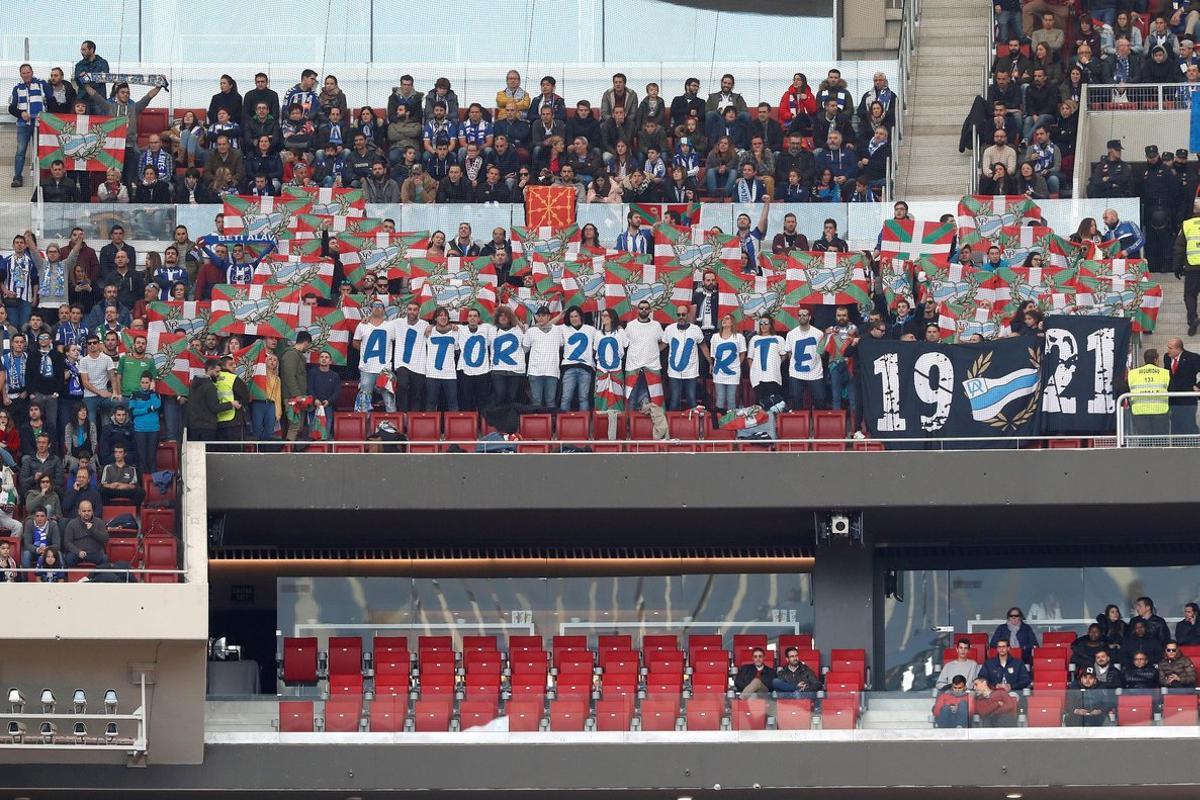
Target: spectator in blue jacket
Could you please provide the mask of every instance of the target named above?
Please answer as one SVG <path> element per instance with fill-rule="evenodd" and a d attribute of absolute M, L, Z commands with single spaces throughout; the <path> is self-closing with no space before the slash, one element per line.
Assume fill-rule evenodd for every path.
<path fill-rule="evenodd" d="M 818 152 L 815 159 L 816 174 L 820 174 L 822 170 L 829 169 L 832 173 L 836 184 L 841 188 L 848 182 L 852 184 L 858 173 L 858 162 L 855 153 L 843 145 L 842 134 L 835 131 L 831 131 L 826 142 L 826 147 Z"/>
<path fill-rule="evenodd" d="M 1105 241 L 1116 240 L 1120 241 L 1120 251 L 1113 257 L 1134 259 L 1140 258 L 1143 245 L 1145 240 L 1142 232 L 1138 226 L 1131 221 L 1121 221 L 1116 211 L 1112 208 L 1104 210 L 1103 219 L 1105 226 L 1102 236 Z"/>
<path fill-rule="evenodd" d="M 739 152 L 748 149 L 749 143 L 747 125 L 739 116 L 736 107 L 730 105 L 725 108 L 721 117 L 710 117 L 705 133 L 710 142 L 718 141 L 722 136 L 728 136 Z"/>
<path fill-rule="evenodd" d="M 142 465 L 154 464 L 157 448 L 160 428 L 159 411 L 162 406 L 160 395 L 153 389 L 153 375 L 148 371 L 144 371 L 139 380 L 139 390 L 135 392 L 129 400 L 129 405 L 133 420 L 133 434 L 137 455 L 137 464 Z"/>
<path fill-rule="evenodd" d="M 989 685 L 1009 691 L 1020 691 L 1031 684 L 1032 678 L 1029 670 L 1023 661 L 1013 658 L 1010 653 L 1010 648 L 1008 640 L 1002 638 L 995 641 L 996 656 L 986 660 L 980 671 L 979 676 L 987 679 Z"/>
<path fill-rule="evenodd" d="M 1033 648 L 1038 646 L 1038 640 L 1034 631 L 1024 620 L 1025 618 L 1022 610 L 1018 607 L 1011 607 L 1007 613 L 1007 622 L 997 627 L 988 645 L 995 648 L 1001 640 L 1011 643 L 1015 642 L 1022 652 L 1022 659 L 1027 665 L 1032 663 Z"/>

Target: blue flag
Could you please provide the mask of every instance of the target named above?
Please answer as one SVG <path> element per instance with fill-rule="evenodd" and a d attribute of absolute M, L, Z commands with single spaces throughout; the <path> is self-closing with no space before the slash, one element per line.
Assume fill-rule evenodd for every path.
<path fill-rule="evenodd" d="M 1189 150 L 1195 152 L 1200 151 L 1200 102 L 1197 102 L 1197 97 L 1196 93 L 1192 93 L 1190 125 Z"/>

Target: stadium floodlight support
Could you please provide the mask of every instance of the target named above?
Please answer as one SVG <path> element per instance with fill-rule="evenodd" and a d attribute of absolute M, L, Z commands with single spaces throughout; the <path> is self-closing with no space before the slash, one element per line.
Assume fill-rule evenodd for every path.
<path fill-rule="evenodd" d="M 8 696 L 8 701 L 10 705 L 10 711 L 13 713 L 22 713 L 24 709 L 25 699 L 23 695 L 16 687 L 9 689 Z"/>

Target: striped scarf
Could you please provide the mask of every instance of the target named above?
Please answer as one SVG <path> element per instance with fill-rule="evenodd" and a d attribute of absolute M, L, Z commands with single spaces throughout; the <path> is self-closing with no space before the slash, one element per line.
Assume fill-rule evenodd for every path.
<path fill-rule="evenodd" d="M 35 78 L 29 84 L 17 83 L 13 90 L 13 102 L 19 111 L 28 112 L 30 118 L 28 121 L 18 118 L 17 125 L 27 127 L 36 124 L 37 117 L 44 110 L 45 104 L 46 87 L 42 81 Z"/>
<path fill-rule="evenodd" d="M 160 86 L 164 87 L 168 86 L 167 76 L 160 74 L 119 73 L 96 72 L 79 74 L 78 78 L 81 83 L 94 83 L 98 84 L 109 83 L 124 83 L 132 85 Z"/>

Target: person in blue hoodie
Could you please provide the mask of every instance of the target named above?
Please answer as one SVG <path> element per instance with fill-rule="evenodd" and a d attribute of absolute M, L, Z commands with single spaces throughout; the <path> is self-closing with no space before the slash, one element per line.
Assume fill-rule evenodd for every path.
<path fill-rule="evenodd" d="M 154 463 L 158 443 L 160 427 L 159 411 L 162 405 L 160 395 L 153 390 L 153 377 L 149 371 L 144 371 L 140 378 L 139 390 L 133 393 L 129 403 L 133 418 L 133 434 L 137 457 L 137 464 L 142 465 L 150 465 Z"/>
<path fill-rule="evenodd" d="M 1014 691 L 1018 692 L 1032 684 L 1032 678 L 1030 672 L 1023 661 L 1012 657 L 1008 640 L 1003 638 L 995 641 L 996 655 L 986 661 L 981 668 L 979 676 L 987 679 L 990 686 L 1008 691 Z"/>

